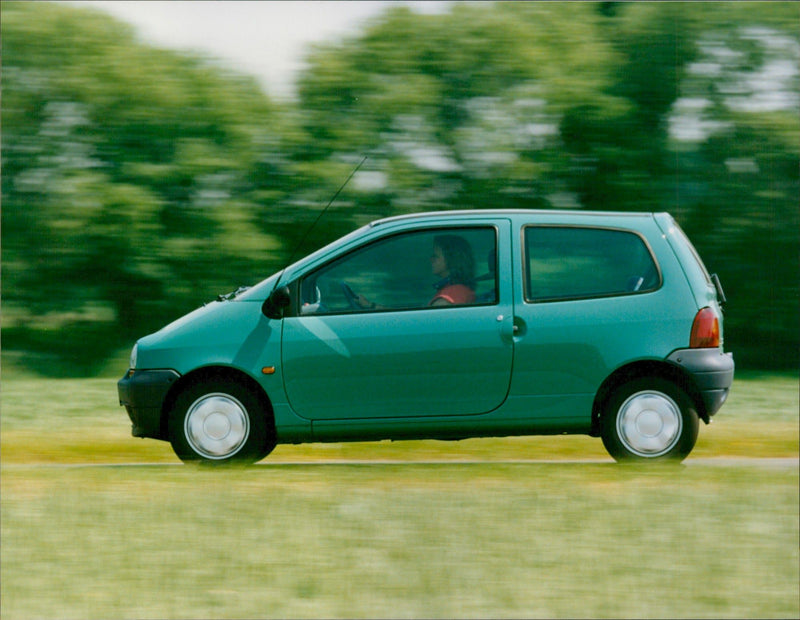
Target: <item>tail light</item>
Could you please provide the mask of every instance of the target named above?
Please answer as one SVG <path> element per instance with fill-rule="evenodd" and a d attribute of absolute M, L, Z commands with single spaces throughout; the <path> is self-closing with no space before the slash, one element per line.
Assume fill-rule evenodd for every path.
<path fill-rule="evenodd" d="M 695 317 L 691 331 L 690 344 L 690 348 L 711 348 L 720 346 L 720 335 L 719 320 L 715 311 L 709 307 L 705 307 L 699 311 Z"/>

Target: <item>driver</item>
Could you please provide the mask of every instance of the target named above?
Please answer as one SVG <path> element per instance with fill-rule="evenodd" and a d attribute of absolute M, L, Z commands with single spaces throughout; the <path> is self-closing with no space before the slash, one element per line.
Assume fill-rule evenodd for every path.
<path fill-rule="evenodd" d="M 458 235 L 445 234 L 436 236 L 434 240 L 431 258 L 431 270 L 433 275 L 439 278 L 438 282 L 434 285 L 436 291 L 427 306 L 467 305 L 475 302 L 475 265 L 471 247 L 467 241 Z M 357 295 L 354 300 L 363 309 L 386 309 L 372 302 L 361 295 Z"/>

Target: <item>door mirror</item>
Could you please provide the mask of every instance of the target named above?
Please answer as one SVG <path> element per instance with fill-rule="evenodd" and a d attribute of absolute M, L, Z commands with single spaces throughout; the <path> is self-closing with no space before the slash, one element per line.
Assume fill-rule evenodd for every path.
<path fill-rule="evenodd" d="M 265 316 L 271 319 L 279 319 L 283 317 L 284 310 L 291 304 L 291 298 L 289 288 L 285 286 L 273 291 L 262 306 L 262 311 Z"/>

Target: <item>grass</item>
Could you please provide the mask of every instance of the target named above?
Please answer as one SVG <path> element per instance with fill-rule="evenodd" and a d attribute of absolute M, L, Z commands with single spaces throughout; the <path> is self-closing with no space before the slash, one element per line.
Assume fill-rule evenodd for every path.
<path fill-rule="evenodd" d="M 167 443 L 131 438 L 124 412 L 117 404 L 113 379 L 51 381 L 3 375 L 0 432 L 2 495 L 0 566 L 0 616 L 5 618 L 482 617 L 797 617 L 800 613 L 800 517 L 797 462 L 754 460 L 750 457 L 798 458 L 798 378 L 774 375 L 737 378 L 732 396 L 710 427 L 702 426 L 699 444 L 683 467 L 619 467 L 609 462 L 598 439 L 571 437 L 485 439 L 460 442 L 411 442 L 281 446 L 258 467 L 220 470 L 179 466 Z"/>
<path fill-rule="evenodd" d="M 6 618 L 505 617 L 797 617 L 798 607 L 797 471 L 787 468 L 697 467 L 671 471 L 619 468 L 611 464 L 343 465 L 273 465 L 221 472 L 179 467 L 24 468 L 3 473 L 2 617 Z"/>

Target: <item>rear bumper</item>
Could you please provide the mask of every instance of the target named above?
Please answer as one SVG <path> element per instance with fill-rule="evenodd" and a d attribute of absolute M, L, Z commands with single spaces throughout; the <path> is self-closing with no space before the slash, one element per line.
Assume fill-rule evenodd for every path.
<path fill-rule="evenodd" d="M 138 437 L 148 437 L 158 439 L 167 439 L 162 430 L 162 411 L 163 403 L 168 391 L 172 385 L 180 376 L 177 372 L 170 370 L 149 370 L 143 371 L 129 370 L 117 384 L 120 404 L 125 407 L 132 423 L 132 435 Z"/>
<path fill-rule="evenodd" d="M 719 349 L 711 348 L 707 349 L 684 349 L 675 351 L 666 360 L 683 368 L 693 379 L 702 399 L 706 411 L 700 413 L 709 417 L 714 415 L 726 400 L 733 380 L 735 364 L 731 353 L 722 353 Z"/>

